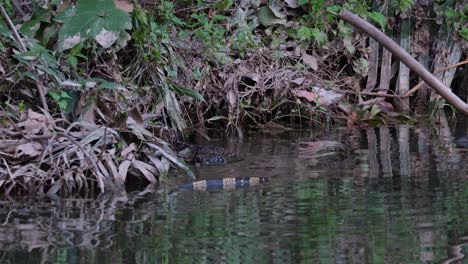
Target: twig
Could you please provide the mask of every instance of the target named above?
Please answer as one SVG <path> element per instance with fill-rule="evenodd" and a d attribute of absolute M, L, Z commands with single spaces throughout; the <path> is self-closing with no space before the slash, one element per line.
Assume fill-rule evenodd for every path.
<path fill-rule="evenodd" d="M 48 114 L 49 112 L 49 111 L 46 99 L 45 94 L 43 87 L 43 86 L 39 81 L 35 80 L 34 82 L 36 86 L 38 89 L 39 94 L 42 105 L 44 109 Z"/>
<path fill-rule="evenodd" d="M 468 59 L 467 59 L 463 61 L 446 67 L 438 70 L 434 72 L 434 75 L 436 75 L 445 71 L 449 69 L 453 68 L 466 64 L 468 64 Z M 419 83 L 404 95 L 404 98 L 408 97 L 415 93 L 415 92 L 419 90 L 423 87 L 424 81 L 422 81 Z"/>
<path fill-rule="evenodd" d="M 396 98 L 401 99 L 406 97 L 394 94 L 383 94 L 379 93 L 365 92 L 361 92 L 360 95 L 372 96 L 385 97 L 392 98 Z"/>
<path fill-rule="evenodd" d="M 16 28 L 8 14 L 4 8 L 2 3 L 0 3 L 0 10 L 3 16 L 7 22 L 9 26 L 13 32 L 16 40 L 18 41 L 23 52 L 27 51 L 26 47 L 19 34 Z"/>
<path fill-rule="evenodd" d="M 393 98 L 403 99 L 411 96 L 416 92 L 422 88 L 423 84 L 426 82 L 422 81 L 405 94 L 406 95 L 399 96 L 401 95 L 389 94 L 384 94 L 368 92 L 362 92 L 360 93 L 361 95 L 374 96 L 386 97 Z M 466 64 L 468 64 L 468 59 L 467 59 L 463 61 L 446 67 L 438 70 L 434 72 L 434 75 L 436 75 L 450 69 Z"/>
<path fill-rule="evenodd" d="M 52 144 L 55 139 L 56 135 L 54 135 L 49 141 L 47 146 L 42 155 L 39 163 L 36 167 L 36 169 L 34 173 L 34 177 L 36 177 L 38 172 L 38 171 L 42 165 L 42 164 L 44 161 L 48 151 L 49 153 L 52 147 Z M 52 151 L 51 153 L 51 159 L 52 157 Z"/>
<path fill-rule="evenodd" d="M 16 11 L 23 17 L 25 16 L 25 14 L 22 10 L 21 8 L 23 8 L 14 0 L 12 0 L 12 2 L 14 6 Z"/>
<path fill-rule="evenodd" d="M 23 132 L 22 131 L 14 121 L 11 117 L 9 113 L 1 106 L 0 105 L 0 109 L 2 109 L 5 114 L 5 115 L 9 120 L 11 124 L 18 132 L 8 131 L 10 130 L 3 130 L 8 134 L 13 136 L 17 136 L 13 133 L 19 133 L 19 135 L 24 136 Z"/>

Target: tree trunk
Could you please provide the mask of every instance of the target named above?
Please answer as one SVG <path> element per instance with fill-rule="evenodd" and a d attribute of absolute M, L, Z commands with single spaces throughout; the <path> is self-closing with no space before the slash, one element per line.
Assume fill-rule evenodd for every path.
<path fill-rule="evenodd" d="M 398 95 L 403 96 L 409 91 L 410 79 L 410 69 L 402 62 L 400 62 L 399 68 L 398 89 Z M 411 22 L 408 18 L 402 22 L 401 28 L 400 41 L 401 47 L 409 53 L 411 50 Z M 396 106 L 398 107 L 398 110 L 406 114 L 410 113 L 409 98 L 398 99 Z"/>

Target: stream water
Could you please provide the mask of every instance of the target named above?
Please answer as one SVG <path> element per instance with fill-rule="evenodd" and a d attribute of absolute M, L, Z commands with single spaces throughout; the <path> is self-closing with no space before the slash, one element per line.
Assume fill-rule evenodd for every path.
<path fill-rule="evenodd" d="M 199 179 L 218 179 L 230 177 L 268 177 L 268 182 L 236 188 L 197 190 L 181 190 L 176 187 L 190 181 L 182 174 L 171 177 L 165 188 L 161 186 L 124 194 L 106 194 L 93 199 L 69 198 L 26 198 L 22 200 L 3 198 L 0 202 L 0 263 L 446 263 L 468 263 L 468 192 L 468 151 L 456 148 L 443 129 L 414 128 L 402 126 L 351 131 L 337 129 L 332 131 L 298 131 L 272 135 L 258 134 L 247 137 L 241 142 L 234 140 L 214 142 L 231 150 L 242 156 L 244 160 L 224 165 L 195 167 Z M 340 148 L 334 142 L 341 142 Z"/>

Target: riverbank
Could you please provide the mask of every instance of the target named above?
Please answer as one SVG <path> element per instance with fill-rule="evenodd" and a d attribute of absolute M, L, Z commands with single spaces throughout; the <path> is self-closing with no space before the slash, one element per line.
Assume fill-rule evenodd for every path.
<path fill-rule="evenodd" d="M 198 137 L 207 138 L 212 130 L 222 131 L 231 136 L 242 137 L 249 129 L 274 133 L 292 128 L 313 128 L 346 125 L 348 129 L 392 123 L 415 123 L 416 109 L 430 118 L 440 115 L 436 112 L 445 107 L 445 101 L 432 94 L 423 86 L 415 99 L 411 100 L 412 112 L 401 112 L 398 87 L 418 84 L 417 77 L 403 79 L 404 65 L 392 60 L 391 54 L 379 55 L 380 46 L 333 15 L 341 9 L 353 10 L 393 35 L 401 30 L 388 23 L 386 17 L 367 6 L 332 3 L 281 1 L 275 5 L 253 1 L 228 1 L 216 4 L 163 1 L 157 5 L 146 1 L 140 5 L 124 1 L 107 0 L 97 3 L 85 0 L 47 3 L 43 6 L 30 2 L 20 5 L 2 4 L 2 19 L 0 23 L 0 95 L 2 99 L 0 133 L 0 188 L 2 193 L 22 195 L 30 193 L 70 195 L 123 189 L 130 181 L 143 181 L 150 184 L 165 182 L 170 168 L 181 168 L 190 179 L 196 177 L 174 149 L 174 143 Z M 435 58 L 435 70 L 461 61 L 466 55 L 466 42 L 463 38 L 463 30 L 457 26 L 450 36 L 451 49 L 444 56 Z M 455 74 L 456 66 L 443 73 L 443 80 L 462 96 L 466 69 Z M 415 14 L 423 9 L 432 7 L 408 6 L 387 17 L 389 21 L 407 22 L 402 14 Z M 458 19 L 441 12 L 449 25 Z M 97 22 L 81 27 L 82 20 Z M 424 44 L 428 51 L 435 45 Z"/>

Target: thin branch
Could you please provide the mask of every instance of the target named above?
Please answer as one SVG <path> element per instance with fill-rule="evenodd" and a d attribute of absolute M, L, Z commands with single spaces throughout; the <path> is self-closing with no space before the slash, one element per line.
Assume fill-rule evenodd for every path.
<path fill-rule="evenodd" d="M 20 45 L 21 49 L 23 52 L 27 51 L 26 47 L 19 34 L 14 24 L 8 14 L 4 8 L 2 3 L 0 3 L 0 10 L 3 16 L 7 22 L 9 26 L 13 32 L 16 40 L 17 40 Z"/>
<path fill-rule="evenodd" d="M 14 6 L 16 11 L 23 17 L 25 16 L 25 14 L 22 10 L 22 7 L 19 5 L 18 4 L 16 1 L 17 0 L 12 0 L 12 2 Z"/>
<path fill-rule="evenodd" d="M 450 65 L 444 68 L 438 70 L 433 74 L 435 75 L 439 74 L 449 69 L 453 68 L 466 64 L 468 64 L 468 59 L 467 59 L 463 61 L 455 64 Z M 415 92 L 419 90 L 423 87 L 424 81 L 422 81 L 419 83 L 404 95 L 404 98 L 408 97 L 415 93 Z"/>

